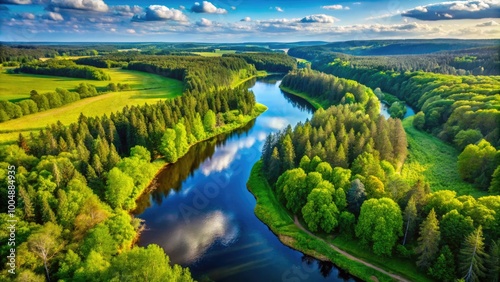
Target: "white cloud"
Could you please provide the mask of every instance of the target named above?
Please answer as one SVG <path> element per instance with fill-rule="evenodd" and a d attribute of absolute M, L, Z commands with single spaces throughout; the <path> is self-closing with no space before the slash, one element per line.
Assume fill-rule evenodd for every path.
<path fill-rule="evenodd" d="M 32 20 L 34 20 L 36 18 L 34 14 L 32 13 L 22 13 L 17 16 L 21 19 Z"/>
<path fill-rule="evenodd" d="M 250 22 L 251 20 L 251 18 L 247 16 L 247 17 L 244 18 L 239 21 L 246 22 Z"/>
<path fill-rule="evenodd" d="M 113 13 L 118 15 L 130 17 L 134 16 L 135 14 L 139 14 L 143 12 L 143 8 L 139 6 L 135 5 L 134 6 L 124 5 L 118 5 L 116 6 L 111 6 L 110 9 L 111 11 L 112 9 Z"/>
<path fill-rule="evenodd" d="M 318 14 L 316 15 L 310 15 L 305 17 L 300 20 L 300 22 L 305 23 L 334 23 L 335 21 L 339 21 L 337 18 L 323 14 Z"/>
<path fill-rule="evenodd" d="M 130 34 L 135 34 L 136 33 L 135 29 L 126 29 L 126 32 Z"/>
<path fill-rule="evenodd" d="M 235 6 L 231 6 L 231 10 L 236 10 L 237 8 Z"/>
<path fill-rule="evenodd" d="M 416 18 L 416 19 L 433 21 L 440 20 L 463 19 L 499 18 L 500 12 L 500 1 L 496 0 L 474 0 L 472 1 L 453 1 L 431 4 L 423 6 L 419 6 L 405 11 L 401 14 L 402 16 Z"/>
<path fill-rule="evenodd" d="M 475 25 L 478 27 L 484 27 L 499 26 L 500 24 L 495 21 L 491 20 L 493 21 L 490 21 Z"/>
<path fill-rule="evenodd" d="M 58 13 L 53 12 L 50 12 L 46 13 L 43 17 L 43 18 L 54 21 L 63 21 L 64 19 L 62 15 Z"/>
<path fill-rule="evenodd" d="M 184 10 L 187 8 L 185 6 L 181 5 L 179 7 L 180 10 Z"/>
<path fill-rule="evenodd" d="M 226 14 L 227 12 L 227 10 L 220 8 L 218 8 L 210 2 L 206 1 L 204 1 L 200 4 L 199 2 L 195 2 L 193 6 L 191 7 L 191 11 L 195 13 L 200 13 L 219 14 Z"/>
<path fill-rule="evenodd" d="M 320 7 L 323 9 L 332 10 L 342 10 L 343 8 L 343 6 L 341 5 L 336 4 L 338 5 L 332 5 L 324 6 Z"/>
<path fill-rule="evenodd" d="M 0 4 L 4 4 L 21 5 L 25 5 L 32 4 L 32 1 L 30 0 L 0 0 Z"/>
<path fill-rule="evenodd" d="M 109 7 L 101 0 L 50 0 L 48 8 L 53 11 L 57 11 L 59 9 L 67 9 L 84 10 L 89 11 L 104 12 L 108 11 Z"/>
<path fill-rule="evenodd" d="M 139 15 L 135 15 L 132 20 L 135 21 L 166 21 L 168 20 L 180 22 L 187 22 L 188 20 L 187 16 L 181 11 L 173 8 L 169 8 L 165 6 L 159 5 L 150 5 L 146 10 L 145 14 Z"/>
<path fill-rule="evenodd" d="M 203 27 L 207 27 L 212 26 L 212 21 L 209 20 L 205 18 L 201 18 L 201 20 L 195 23 L 199 26 Z"/>

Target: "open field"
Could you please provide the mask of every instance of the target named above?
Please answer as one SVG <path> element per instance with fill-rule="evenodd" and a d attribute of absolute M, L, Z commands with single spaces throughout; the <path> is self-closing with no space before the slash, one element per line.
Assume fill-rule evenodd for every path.
<path fill-rule="evenodd" d="M 83 82 L 91 84 L 97 87 L 106 87 L 110 82 L 117 83 L 128 83 L 133 91 L 146 88 L 156 88 L 168 85 L 172 80 L 163 78 L 153 74 L 135 71 L 118 69 L 107 69 L 105 70 L 111 77 L 111 81 L 101 81 L 76 78 L 43 75 L 23 74 L 7 74 L 5 70 L 0 73 L 0 100 L 18 101 L 24 99 L 29 98 L 31 90 L 35 90 L 39 93 L 43 93 L 53 91 L 57 88 L 61 88 L 73 91 L 79 84 Z"/>
<path fill-rule="evenodd" d="M 76 102 L 57 108 L 25 116 L 21 118 L 8 121 L 0 124 L 0 143 L 8 143 L 16 140 L 20 132 L 27 134 L 31 131 L 42 128 L 59 120 L 64 124 L 69 124 L 77 120 L 78 116 L 82 113 L 87 116 L 98 116 L 111 113 L 120 110 L 127 105 L 137 105 L 147 103 L 153 103 L 159 100 L 178 96 L 182 95 L 183 83 L 177 80 L 166 78 L 156 75 L 147 73 L 117 69 L 109 70 L 112 79 L 111 82 L 119 83 L 127 83 L 133 88 L 129 91 L 113 92 L 80 100 Z M 71 80 L 71 85 L 77 86 L 76 84 L 87 80 L 82 80 L 50 76 L 44 76 L 36 81 L 42 84 L 46 77 L 50 80 L 45 82 L 45 87 L 51 83 L 62 81 Z M 102 82 L 105 86 L 111 81 L 91 81 L 95 86 Z M 38 77 L 34 75 L 28 79 L 37 79 Z M 15 85 L 11 80 L 6 84 Z M 53 84 L 52 90 L 59 84 Z"/>
<path fill-rule="evenodd" d="M 219 50 L 217 49 L 213 52 L 191 52 L 194 54 L 201 55 L 199 56 L 214 57 L 220 57 L 224 54 L 234 54 L 237 52 L 234 50 Z"/>
<path fill-rule="evenodd" d="M 475 197 L 486 196 L 487 192 L 479 190 L 469 183 L 462 181 L 459 175 L 458 170 L 457 160 L 459 153 L 455 148 L 432 135 L 418 130 L 412 126 L 413 117 L 404 119 L 403 123 L 407 136 L 409 147 L 409 153 L 402 170 L 402 176 L 413 184 L 419 177 L 423 176 L 430 185 L 432 191 L 445 190 L 452 190 L 457 192 L 457 195 L 471 195 Z"/>

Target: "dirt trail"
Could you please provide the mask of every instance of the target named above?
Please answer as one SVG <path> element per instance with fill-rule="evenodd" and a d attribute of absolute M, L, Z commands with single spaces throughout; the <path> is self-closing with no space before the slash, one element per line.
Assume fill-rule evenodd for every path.
<path fill-rule="evenodd" d="M 331 248 L 340 253 L 351 260 L 361 263 L 366 266 L 376 270 L 393 278 L 397 280 L 397 281 L 410 282 L 410 280 L 408 280 L 399 275 L 387 272 L 387 271 L 367 262 L 356 257 L 327 242 L 321 238 L 315 235 L 303 227 L 296 216 L 294 218 L 294 222 L 296 226 L 311 236 L 315 238 L 323 241 L 328 244 Z"/>

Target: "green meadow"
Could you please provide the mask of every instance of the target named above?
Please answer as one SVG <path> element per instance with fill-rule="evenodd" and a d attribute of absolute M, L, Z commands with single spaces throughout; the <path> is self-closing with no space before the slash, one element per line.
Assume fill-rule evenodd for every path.
<path fill-rule="evenodd" d="M 425 132 L 420 131 L 413 127 L 413 117 L 409 117 L 403 121 L 403 125 L 407 134 L 407 138 L 409 146 L 409 153 L 402 170 L 402 176 L 413 184 L 419 177 L 423 177 L 430 185 L 432 191 L 445 190 L 452 190 L 457 192 L 457 195 L 471 195 L 475 197 L 488 196 L 487 192 L 479 190 L 471 184 L 464 181 L 459 177 L 457 160 L 459 153 L 454 147 L 446 143 L 434 136 Z"/>
<path fill-rule="evenodd" d="M 29 97 L 29 91 L 34 89 L 41 93 L 52 91 L 58 87 L 73 90 L 80 82 L 86 82 L 99 87 L 105 87 L 109 82 L 120 83 L 128 83 L 132 90 L 119 92 L 112 92 L 90 98 L 86 98 L 64 106 L 0 123 L 0 143 L 10 143 L 17 139 L 20 131 L 25 134 L 43 128 L 50 124 L 60 121 L 64 124 L 69 124 L 77 120 L 78 116 L 82 113 L 87 116 L 99 116 L 118 111 L 128 105 L 138 105 L 146 103 L 154 103 L 159 100 L 181 96 L 184 84 L 180 81 L 142 72 L 117 69 L 108 70 L 112 81 L 99 81 L 61 77 L 20 74 L 10 74 L 2 73 L 0 77 L 0 100 L 17 100 Z"/>

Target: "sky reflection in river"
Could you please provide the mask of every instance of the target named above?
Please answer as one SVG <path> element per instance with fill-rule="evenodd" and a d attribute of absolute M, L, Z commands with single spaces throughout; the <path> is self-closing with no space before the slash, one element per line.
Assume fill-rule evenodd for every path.
<path fill-rule="evenodd" d="M 171 260 L 189 268 L 197 280 L 230 281 L 248 282 L 259 281 L 302 281 L 293 271 L 300 270 L 307 277 L 306 281 L 353 281 L 351 277 L 336 268 L 330 263 L 319 262 L 285 246 L 279 240 L 254 214 L 255 200 L 252 194 L 247 191 L 246 184 L 253 164 L 260 158 L 262 146 L 268 134 L 312 117 L 312 108 L 300 98 L 283 94 L 279 89 L 279 80 L 258 81 L 252 88 L 258 102 L 266 105 L 269 109 L 243 130 L 236 134 L 221 136 L 194 146 L 188 153 L 175 164 L 167 166 L 159 175 L 156 190 L 140 199 L 136 214 L 146 221 L 147 230 L 141 235 L 139 245 L 145 246 L 154 242 L 164 248 Z"/>

